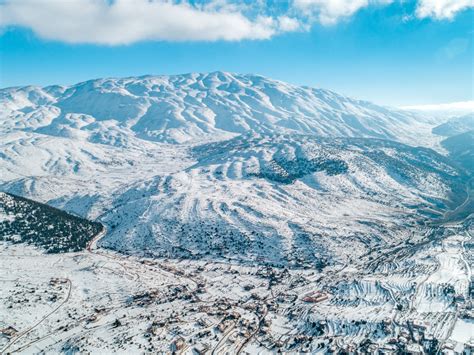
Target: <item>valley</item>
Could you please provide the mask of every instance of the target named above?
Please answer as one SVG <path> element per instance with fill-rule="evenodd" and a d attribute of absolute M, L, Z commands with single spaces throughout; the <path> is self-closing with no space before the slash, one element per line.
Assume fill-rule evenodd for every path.
<path fill-rule="evenodd" d="M 344 352 L 428 354 L 474 352 L 473 212 L 471 152 L 472 119 L 457 118 L 450 121 L 352 99 L 327 90 L 300 87 L 259 76 L 219 72 L 93 80 L 69 86 L 7 88 L 0 90 L 0 172 L 0 268 L 5 271 L 0 277 L 0 353 L 116 352 L 151 353 L 167 352 L 197 354 L 303 352 L 317 353 Z"/>

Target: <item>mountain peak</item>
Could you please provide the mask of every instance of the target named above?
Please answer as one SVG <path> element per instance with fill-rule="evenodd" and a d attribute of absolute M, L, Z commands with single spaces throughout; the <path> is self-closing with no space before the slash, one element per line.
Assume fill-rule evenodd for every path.
<path fill-rule="evenodd" d="M 290 132 L 323 136 L 354 136 L 393 139 L 404 141 L 419 139 L 419 132 L 414 136 L 412 127 L 414 114 L 391 110 L 368 102 L 352 99 L 327 90 L 302 87 L 267 78 L 260 75 L 216 71 L 208 73 L 192 73 L 177 75 L 149 75 L 137 77 L 95 79 L 67 87 L 53 86 L 42 88 L 30 87 L 0 90 L 1 100 L 11 111 L 5 114 L 20 118 L 26 114 L 36 116 L 40 110 L 43 119 L 24 122 L 31 129 L 50 134 L 61 135 L 65 125 L 86 115 L 92 124 L 68 127 L 68 132 L 75 131 L 74 135 L 108 144 L 117 141 L 117 135 L 151 141 L 170 143 L 190 143 L 223 138 L 238 134 L 251 132 L 268 134 Z"/>

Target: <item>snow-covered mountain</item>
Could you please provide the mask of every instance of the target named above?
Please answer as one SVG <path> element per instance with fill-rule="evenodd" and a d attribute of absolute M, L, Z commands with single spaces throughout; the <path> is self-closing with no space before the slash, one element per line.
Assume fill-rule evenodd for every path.
<path fill-rule="evenodd" d="M 289 135 L 285 136 L 240 136 L 231 140 L 199 146 L 193 150 L 198 163 L 178 173 L 156 177 L 145 184 L 136 184 L 111 203 L 117 208 L 107 211 L 102 220 L 111 227 L 110 235 L 103 242 L 103 246 L 130 252 L 143 251 L 143 245 L 152 255 L 176 255 L 188 257 L 226 257 L 247 260 L 265 260 L 280 264 L 289 261 L 297 265 L 308 264 L 316 266 L 361 255 L 369 249 L 409 239 L 413 227 L 428 217 L 438 217 L 462 196 L 464 176 L 444 158 L 428 149 L 414 148 L 398 143 L 382 140 L 346 138 L 316 138 L 312 136 Z"/>
<path fill-rule="evenodd" d="M 435 140 L 430 130 L 438 123 L 413 114 L 345 97 L 329 91 L 296 86 L 254 75 L 219 73 L 95 80 L 71 86 L 9 88 L 0 90 L 0 147 L 0 189 L 39 200 L 103 222 L 110 228 L 101 245 L 134 253 L 207 257 L 225 257 L 281 263 L 306 263 L 322 265 L 358 255 L 381 244 L 400 243 L 412 235 L 412 226 L 424 222 L 425 216 L 441 216 L 448 207 L 463 198 L 465 175 L 442 156 L 428 148 L 413 148 L 419 145 L 431 146 Z"/>
<path fill-rule="evenodd" d="M 474 113 L 470 114 L 453 118 L 433 128 L 433 133 L 442 136 L 448 137 L 474 130 Z"/>
<path fill-rule="evenodd" d="M 446 137 L 445 139 L 441 141 L 440 145 L 447 150 L 452 158 L 466 168 L 467 171 L 474 172 L 474 113 L 453 118 L 433 128 L 432 132 L 436 135 Z"/>

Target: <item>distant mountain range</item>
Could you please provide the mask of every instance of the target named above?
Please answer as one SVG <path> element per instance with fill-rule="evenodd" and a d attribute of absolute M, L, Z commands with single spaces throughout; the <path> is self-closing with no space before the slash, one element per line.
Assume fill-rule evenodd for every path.
<path fill-rule="evenodd" d="M 457 161 L 468 170 L 470 171 L 474 170 L 474 113 L 453 118 L 444 123 L 433 128 L 432 132 L 437 135 L 447 137 L 440 143 L 444 148 L 448 150 L 453 160 Z"/>

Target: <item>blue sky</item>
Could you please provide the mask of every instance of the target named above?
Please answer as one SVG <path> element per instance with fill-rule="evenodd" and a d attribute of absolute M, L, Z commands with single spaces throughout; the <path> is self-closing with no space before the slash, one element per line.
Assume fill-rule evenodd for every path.
<path fill-rule="evenodd" d="M 453 1 L 446 1 L 446 8 L 442 6 L 444 0 L 395 1 L 383 0 L 310 0 L 237 2 L 223 1 L 166 2 L 154 0 L 151 8 L 148 0 L 135 1 L 131 10 L 129 0 L 69 0 L 60 5 L 57 0 L 0 0 L 2 16 L 0 43 L 0 87 L 27 85 L 71 84 L 93 78 L 214 71 L 219 70 L 243 73 L 255 73 L 292 83 L 326 88 L 355 97 L 395 106 L 473 100 L 473 10 L 470 1 L 459 0 L 457 7 L 453 7 Z M 123 6 L 123 11 L 111 15 L 110 8 L 117 5 Z M 143 9 L 135 9 L 143 1 Z M 35 8 L 40 2 L 43 8 Z"/>

